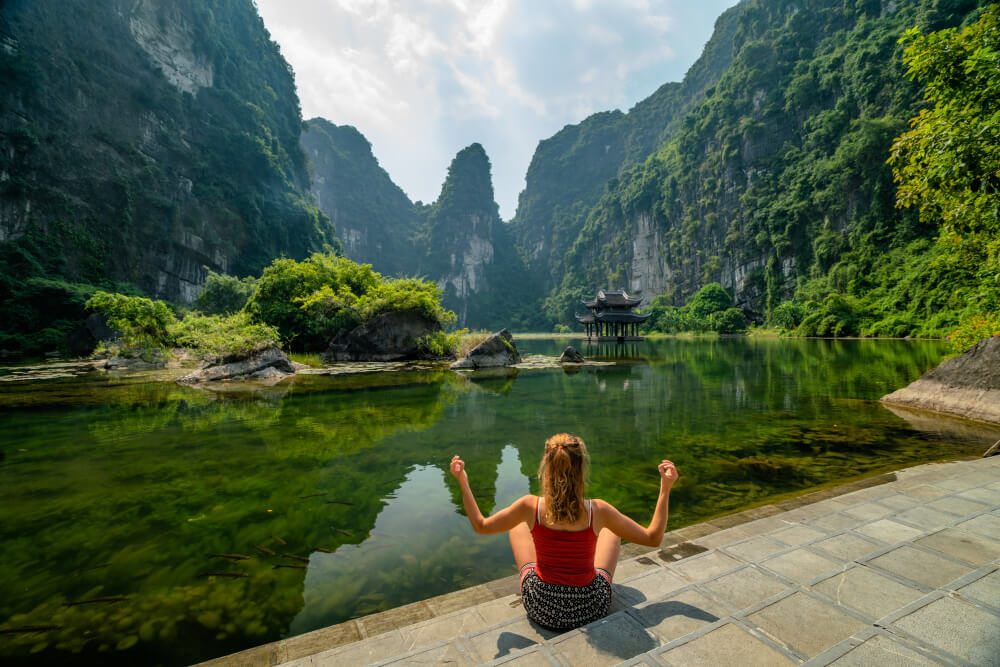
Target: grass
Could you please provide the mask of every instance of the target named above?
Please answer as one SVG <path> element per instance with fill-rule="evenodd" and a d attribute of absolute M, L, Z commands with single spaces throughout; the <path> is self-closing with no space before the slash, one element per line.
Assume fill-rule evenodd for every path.
<path fill-rule="evenodd" d="M 289 359 L 294 362 L 307 365 L 314 368 L 320 368 L 324 367 L 324 363 L 318 353 L 304 353 L 294 352 L 288 354 Z"/>

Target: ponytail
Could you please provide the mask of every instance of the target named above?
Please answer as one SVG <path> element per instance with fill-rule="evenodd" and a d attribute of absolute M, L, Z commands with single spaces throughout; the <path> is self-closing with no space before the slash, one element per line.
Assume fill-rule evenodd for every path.
<path fill-rule="evenodd" d="M 583 513 L 584 485 L 589 458 L 584 440 L 564 432 L 553 436 L 546 441 L 545 450 L 538 473 L 542 488 L 542 496 L 545 500 L 545 516 L 549 523 L 559 524 L 576 522 Z"/>

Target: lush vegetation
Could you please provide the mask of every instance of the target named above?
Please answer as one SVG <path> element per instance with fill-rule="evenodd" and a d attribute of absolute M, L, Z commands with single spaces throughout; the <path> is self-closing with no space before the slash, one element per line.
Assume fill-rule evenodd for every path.
<path fill-rule="evenodd" d="M 651 219 L 670 278 L 658 305 L 680 307 L 704 285 L 718 281 L 734 292 L 735 303 L 751 320 L 805 335 L 946 335 L 963 319 L 997 303 L 997 271 L 988 254 L 996 242 L 995 178 L 997 110 L 995 8 L 983 13 L 984 2 L 924 0 L 883 11 L 877 3 L 819 4 L 791 9 L 775 3 L 745 2 L 736 8 L 732 63 L 647 161 L 625 169 L 613 179 L 576 234 L 567 239 L 556 280 L 542 307 L 549 322 L 571 323 L 580 297 L 597 286 L 629 285 L 638 218 Z M 969 196 L 952 200 L 957 209 L 983 215 L 957 236 L 940 227 L 944 204 L 914 201 L 900 180 L 902 201 L 925 207 L 925 214 L 897 206 L 893 167 L 885 161 L 897 153 L 896 176 L 913 150 L 922 151 L 911 172 L 944 182 L 950 170 L 969 171 L 948 186 Z M 974 151 L 955 145 L 954 153 L 933 150 L 947 135 L 928 140 L 922 126 L 925 117 L 966 137 L 980 137 Z M 944 160 L 926 171 L 918 159 Z"/>
<path fill-rule="evenodd" d="M 243 309 L 256 287 L 256 279 L 250 275 L 243 278 L 217 273 L 209 270 L 204 284 L 200 293 L 193 302 L 193 308 L 207 315 L 224 315 L 234 313 Z"/>
<path fill-rule="evenodd" d="M 646 331 L 661 333 L 695 332 L 699 333 L 710 332 L 725 334 L 733 334 L 745 332 L 747 328 L 747 320 L 742 310 L 732 307 L 732 297 L 719 283 L 710 283 L 701 289 L 683 306 L 678 308 L 670 304 L 668 300 L 662 296 L 655 298 L 648 309 L 652 314 L 645 327 Z"/>
<path fill-rule="evenodd" d="M 308 178 L 305 156 L 299 144 L 302 122 L 292 73 L 249 0 L 184 0 L 167 6 L 135 5 L 124 18 L 111 6 L 72 0 L 55 12 L 33 2 L 3 7 L 3 33 L 17 47 L 0 49 L 0 201 L 3 211 L 0 247 L 0 349 L 33 355 L 64 348 L 86 314 L 84 303 L 97 290 L 180 299 L 187 288 L 204 280 L 203 264 L 240 276 L 257 274 L 276 256 L 306 257 L 310 252 L 339 246 L 331 224 L 304 191 Z M 191 94 L 172 84 L 130 31 L 130 20 L 141 21 L 165 33 L 192 31 L 191 47 L 192 69 L 210 71 L 212 83 Z"/>
<path fill-rule="evenodd" d="M 360 265 L 338 255 L 317 253 L 300 262 L 285 258 L 276 260 L 257 278 L 236 279 L 228 276 L 210 275 L 211 295 L 194 303 L 207 303 L 216 312 L 188 312 L 179 318 L 167 303 L 142 297 L 98 291 L 85 303 L 86 307 L 106 315 L 109 325 L 121 333 L 121 351 L 128 354 L 141 354 L 173 347 L 187 348 L 201 354 L 225 358 L 243 356 L 252 351 L 279 344 L 300 351 L 323 352 L 339 329 L 352 328 L 390 311 L 416 310 L 444 326 L 452 324 L 456 316 L 441 306 L 441 293 L 434 283 L 411 278 L 386 279 L 366 265 Z M 441 331 L 426 338 L 425 347 L 432 354 L 443 356 L 452 354 L 459 347 L 463 331 L 448 333 Z M 245 293 L 248 284 L 253 290 L 248 300 Z"/>

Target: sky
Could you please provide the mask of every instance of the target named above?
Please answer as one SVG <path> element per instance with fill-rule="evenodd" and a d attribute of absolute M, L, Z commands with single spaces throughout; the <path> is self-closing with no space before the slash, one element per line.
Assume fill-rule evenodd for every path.
<path fill-rule="evenodd" d="M 390 176 L 414 201 L 433 202 L 438 196 L 454 154 L 476 141 L 483 145 L 491 161 L 495 194 L 503 220 L 513 218 L 528 166 L 538 142 L 600 110 L 627 110 L 668 81 L 680 81 L 709 38 L 716 18 L 737 0 L 414 0 L 255 0 L 265 25 L 294 70 L 304 118 L 322 117 L 338 125 L 353 125 L 371 142 L 375 156 Z"/>

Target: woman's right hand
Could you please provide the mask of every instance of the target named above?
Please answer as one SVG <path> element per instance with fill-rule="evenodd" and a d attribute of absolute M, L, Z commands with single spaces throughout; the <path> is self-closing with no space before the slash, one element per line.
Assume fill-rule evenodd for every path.
<path fill-rule="evenodd" d="M 464 481 L 467 482 L 467 475 L 465 471 L 465 463 L 461 459 L 459 455 L 455 455 L 452 459 L 450 465 L 450 472 L 460 483 Z"/>
<path fill-rule="evenodd" d="M 672 486 L 679 476 L 678 472 L 674 464 L 668 460 L 663 460 L 658 466 L 661 482 L 661 489 L 669 490 Z"/>

